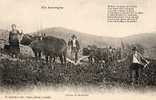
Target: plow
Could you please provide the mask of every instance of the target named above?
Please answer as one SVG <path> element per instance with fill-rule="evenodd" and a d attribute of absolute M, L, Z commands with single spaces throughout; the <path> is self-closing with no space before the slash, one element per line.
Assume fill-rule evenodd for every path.
<path fill-rule="evenodd" d="M 66 56 L 66 60 L 70 63 L 74 64 L 75 65 L 82 64 L 82 62 L 81 61 L 88 58 L 90 56 L 83 56 L 79 58 L 76 62 L 73 60 L 67 57 Z"/>

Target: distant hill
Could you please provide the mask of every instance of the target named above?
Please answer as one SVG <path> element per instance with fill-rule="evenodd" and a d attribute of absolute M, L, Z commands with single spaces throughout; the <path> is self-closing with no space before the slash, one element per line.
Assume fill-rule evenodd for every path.
<path fill-rule="evenodd" d="M 79 40 L 82 47 L 86 47 L 88 45 L 97 45 L 99 47 L 103 47 L 110 46 L 110 45 L 114 47 L 121 47 L 121 42 L 122 40 L 124 44 L 128 43 L 129 44 L 138 44 L 142 45 L 145 49 L 145 56 L 152 58 L 156 58 L 156 33 L 145 33 L 129 36 L 121 38 L 108 37 L 98 36 L 86 33 L 84 33 L 61 27 L 55 27 L 51 28 L 48 28 L 43 30 L 37 31 L 40 33 L 47 33 L 45 34 L 49 35 L 65 39 L 67 42 L 70 39 L 73 34 L 77 35 Z"/>
<path fill-rule="evenodd" d="M 143 33 L 135 35 L 125 37 L 121 38 L 108 37 L 92 35 L 93 34 L 84 33 L 77 31 L 69 29 L 68 29 L 61 27 L 53 27 L 51 28 L 47 28 L 36 32 L 30 33 L 33 34 L 42 33 L 46 33 L 46 35 L 54 36 L 56 37 L 65 39 L 67 42 L 70 39 L 73 34 L 75 34 L 78 38 L 80 42 L 81 47 L 85 47 L 89 45 L 97 45 L 99 47 L 107 47 L 111 45 L 111 46 L 116 47 L 121 47 L 121 41 L 123 41 L 123 44 L 127 45 L 126 44 L 126 43 L 131 44 L 137 44 L 135 43 L 142 45 L 145 49 L 145 56 L 156 59 L 156 33 Z M 3 38 L 7 39 L 8 37 L 8 32 L 5 30 L 0 30 L 0 39 Z"/>
<path fill-rule="evenodd" d="M 141 34 L 140 34 L 129 36 L 123 38 L 123 40 L 129 43 L 138 43 L 142 45 L 146 48 L 156 47 L 156 33 L 143 33 Z"/>
<path fill-rule="evenodd" d="M 67 42 L 70 39 L 73 34 L 75 34 L 78 38 L 82 47 L 86 47 L 88 45 L 97 45 L 99 47 L 103 47 L 111 45 L 114 46 L 120 46 L 120 39 L 118 38 L 109 37 L 105 37 L 93 35 L 86 33 L 84 33 L 68 29 L 66 29 L 62 27 L 53 27 L 55 28 L 50 28 L 38 31 L 40 33 L 46 33 L 46 35 L 49 35 L 65 39 Z"/>
<path fill-rule="evenodd" d="M 147 56 L 151 58 L 156 58 L 156 33 L 141 33 L 143 34 L 139 34 L 130 36 L 128 36 L 121 39 L 123 40 L 130 44 L 135 44 L 136 43 L 142 45 L 145 49 L 145 56 Z"/>

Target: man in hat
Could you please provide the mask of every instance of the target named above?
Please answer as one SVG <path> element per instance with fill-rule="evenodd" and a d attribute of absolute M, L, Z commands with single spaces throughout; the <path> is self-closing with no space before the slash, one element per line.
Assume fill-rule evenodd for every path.
<path fill-rule="evenodd" d="M 22 33 L 18 32 L 20 31 L 16 29 L 16 25 L 14 24 L 12 24 L 11 27 L 11 31 L 9 33 L 9 40 L 10 50 L 13 58 L 15 56 L 16 58 L 17 54 L 18 53 L 20 52 L 19 41 L 20 43 L 19 39 L 19 35 L 22 35 Z"/>
<path fill-rule="evenodd" d="M 78 41 L 76 36 L 74 35 L 72 35 L 71 46 L 71 53 L 74 54 L 75 58 L 74 56 L 75 63 L 78 59 L 78 53 L 80 49 L 79 41 Z"/>
<path fill-rule="evenodd" d="M 132 49 L 131 64 L 129 68 L 130 70 L 130 76 L 132 80 L 131 79 L 132 83 L 133 86 L 134 83 L 138 84 L 139 83 L 140 71 L 145 67 L 147 67 L 145 65 L 149 64 L 149 61 L 148 61 L 138 52 L 136 47 L 133 47 Z"/>

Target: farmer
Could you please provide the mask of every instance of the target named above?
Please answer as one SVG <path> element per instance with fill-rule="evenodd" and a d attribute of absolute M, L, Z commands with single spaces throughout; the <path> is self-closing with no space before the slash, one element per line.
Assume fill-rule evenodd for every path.
<path fill-rule="evenodd" d="M 140 71 L 145 67 L 147 67 L 145 65 L 149 64 L 149 61 L 148 61 L 142 56 L 143 55 L 138 52 L 136 47 L 133 47 L 132 51 L 131 60 L 131 65 L 129 67 L 130 71 L 130 75 L 132 83 L 133 86 L 134 83 L 138 84 L 139 83 Z"/>
<path fill-rule="evenodd" d="M 80 49 L 79 41 L 78 41 L 76 36 L 74 35 L 72 35 L 72 38 L 70 43 L 71 45 L 71 52 L 73 56 L 74 54 L 74 57 L 75 63 L 78 59 L 78 53 Z"/>

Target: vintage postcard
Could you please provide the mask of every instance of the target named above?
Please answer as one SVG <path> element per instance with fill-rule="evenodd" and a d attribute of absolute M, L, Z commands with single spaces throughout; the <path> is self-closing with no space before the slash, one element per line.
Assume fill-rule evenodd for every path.
<path fill-rule="evenodd" d="M 81 100 L 156 100 L 156 9 L 156 0 L 0 0 L 0 100 Z"/>

